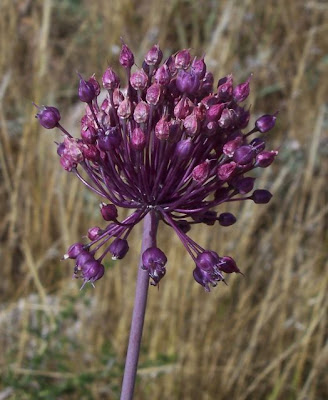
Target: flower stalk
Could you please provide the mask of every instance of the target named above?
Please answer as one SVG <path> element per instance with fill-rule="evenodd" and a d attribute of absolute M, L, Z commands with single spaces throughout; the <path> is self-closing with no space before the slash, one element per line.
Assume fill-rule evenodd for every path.
<path fill-rule="evenodd" d="M 143 233 L 142 240 L 141 255 L 137 278 L 134 307 L 130 331 L 130 334 L 123 380 L 120 400 L 131 400 L 133 397 L 140 347 L 147 301 L 147 297 L 149 285 L 149 274 L 143 268 L 142 254 L 149 248 L 156 246 L 156 235 L 158 224 L 158 218 L 155 211 L 151 211 L 144 217 Z"/>

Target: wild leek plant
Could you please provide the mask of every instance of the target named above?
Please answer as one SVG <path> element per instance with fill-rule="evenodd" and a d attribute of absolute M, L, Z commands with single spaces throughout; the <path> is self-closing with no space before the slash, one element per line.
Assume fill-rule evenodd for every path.
<path fill-rule="evenodd" d="M 189 50 L 184 49 L 172 55 L 161 64 L 163 53 L 156 44 L 147 53 L 141 68 L 136 68 L 133 54 L 124 43 L 118 59 L 127 77 L 127 89 L 122 89 L 118 75 L 109 67 L 102 77 L 103 88 L 108 92 L 102 103 L 97 102 L 102 88 L 93 75 L 86 81 L 80 76 L 78 98 L 87 105 L 81 121 L 80 139 L 73 137 L 60 123 L 61 115 L 56 107 L 42 106 L 36 116 L 43 127 L 48 129 L 59 128 L 65 139 L 56 147 L 62 167 L 72 173 L 101 198 L 100 212 L 107 225 L 90 228 L 88 232 L 89 243 L 74 243 L 63 258 L 75 259 L 74 276 L 92 284 L 103 276 L 105 269 L 102 262 L 109 252 L 114 260 L 123 258 L 129 250 L 128 238 L 135 225 L 144 220 L 141 256 L 136 287 L 136 294 L 121 399 L 132 399 L 149 284 L 156 286 L 165 275 L 167 259 L 165 253 L 157 246 L 156 234 L 160 221 L 173 228 L 195 264 L 193 278 L 208 291 L 220 281 L 225 282 L 223 274 L 241 273 L 235 262 L 230 256 L 220 256 L 213 250 L 204 249 L 187 234 L 194 224 L 213 225 L 217 222 L 224 227 L 234 224 L 237 220 L 233 214 L 225 212 L 218 215 L 214 209 L 222 203 L 251 200 L 258 204 L 268 203 L 272 195 L 269 191 L 262 189 L 253 190 L 255 178 L 246 175 L 252 169 L 268 167 L 276 157 L 278 151 L 267 151 L 262 137 L 251 138 L 253 134 L 267 132 L 275 126 L 276 115 L 262 115 L 250 130 L 243 132 L 249 124 L 250 110 L 240 105 L 249 95 L 250 78 L 234 87 L 232 74 L 223 78 L 214 86 L 213 74 L 208 72 L 203 58 L 192 58 Z M 133 210 L 123 221 L 118 221 L 118 207 Z"/>

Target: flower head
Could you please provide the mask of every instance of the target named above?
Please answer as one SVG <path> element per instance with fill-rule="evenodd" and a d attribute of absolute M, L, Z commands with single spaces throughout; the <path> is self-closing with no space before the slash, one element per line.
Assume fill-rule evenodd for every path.
<path fill-rule="evenodd" d="M 224 281 L 224 274 L 240 272 L 234 260 L 226 255 L 222 257 L 213 251 L 204 249 L 187 234 L 194 224 L 219 225 L 227 227 L 237 222 L 233 214 L 223 211 L 219 215 L 212 209 L 227 202 L 251 200 L 258 204 L 267 203 L 271 198 L 271 193 L 262 189 L 253 191 L 255 178 L 247 175 L 252 169 L 268 167 L 274 160 L 278 152 L 265 150 L 265 143 L 262 137 L 248 138 L 255 133 L 263 133 L 273 128 L 277 114 L 261 116 L 249 132 L 241 131 L 247 127 L 250 115 L 249 110 L 239 104 L 249 96 L 250 77 L 243 83 L 234 86 L 232 74 L 220 79 L 215 89 L 213 73 L 208 72 L 203 58 L 192 58 L 189 50 L 184 49 L 171 56 L 161 64 L 163 54 L 158 45 L 153 46 L 145 55 L 142 69 L 134 68 L 134 55 L 124 42 L 118 59 L 127 77 L 127 90 L 121 89 L 118 74 L 109 66 L 102 77 L 103 87 L 108 93 L 105 99 L 99 104 L 100 86 L 93 75 L 86 81 L 80 76 L 78 95 L 81 101 L 85 103 L 85 113 L 81 120 L 81 137 L 76 139 L 61 126 L 59 111 L 53 107 L 42 107 L 37 115 L 41 125 L 48 129 L 59 128 L 64 136 L 63 142 L 58 144 L 57 152 L 64 169 L 74 174 L 91 190 L 103 199 L 100 210 L 106 226 L 90 228 L 88 232 L 89 244 L 75 243 L 64 257 L 74 259 L 76 263 L 74 275 L 92 284 L 104 275 L 102 260 L 110 252 L 113 259 L 122 259 L 129 250 L 128 238 L 134 226 L 150 212 L 155 212 L 158 218 L 173 229 L 194 261 L 195 267 L 193 274 L 196 281 L 208 291 L 220 281 Z M 165 274 L 166 255 L 158 247 L 151 247 L 142 254 L 143 269 L 147 271 L 154 285 L 158 284 Z M 119 221 L 118 207 L 133 210 L 123 221 Z"/>

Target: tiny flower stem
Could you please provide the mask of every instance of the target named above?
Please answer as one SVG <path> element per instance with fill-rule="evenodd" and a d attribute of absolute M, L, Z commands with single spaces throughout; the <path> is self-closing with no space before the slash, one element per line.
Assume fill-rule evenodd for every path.
<path fill-rule="evenodd" d="M 133 396 L 138 361 L 143 327 L 147 298 L 149 283 L 149 277 L 148 272 L 142 269 L 142 258 L 140 258 L 136 287 L 134 308 L 132 318 L 129 341 L 123 380 L 120 400 L 132 400 Z M 141 256 L 144 251 L 150 247 L 156 246 L 156 235 L 158 223 L 158 217 L 154 211 L 150 211 L 144 218 L 144 225 L 141 252 Z"/>

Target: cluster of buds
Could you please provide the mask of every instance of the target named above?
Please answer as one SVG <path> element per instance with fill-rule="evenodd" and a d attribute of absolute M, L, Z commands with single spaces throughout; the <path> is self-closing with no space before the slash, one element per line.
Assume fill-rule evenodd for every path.
<path fill-rule="evenodd" d="M 81 276 L 85 282 L 92 283 L 104 275 L 102 260 L 110 252 L 113 259 L 122 259 L 128 251 L 128 237 L 134 226 L 150 212 L 156 213 L 158 219 L 171 227 L 176 233 L 195 263 L 194 278 L 208 291 L 220 281 L 224 281 L 224 274 L 241 272 L 231 257 L 219 256 L 216 252 L 204 249 L 187 235 L 193 224 L 202 223 L 213 226 L 216 222 L 225 227 L 233 224 L 237 221 L 233 214 L 226 212 L 219 214 L 212 209 L 223 203 L 251 200 L 258 204 L 268 203 L 272 193 L 263 189 L 253 191 L 255 178 L 246 175 L 251 169 L 268 167 L 275 159 L 277 152 L 265 150 L 265 142 L 262 137 L 249 138 L 252 134 L 268 132 L 275 125 L 276 115 L 264 115 L 257 120 L 253 128 L 243 133 L 249 123 L 250 113 L 248 109 L 240 105 L 249 96 L 250 77 L 244 82 L 234 86 L 232 74 L 220 79 L 215 87 L 212 73 L 208 72 L 203 58 L 192 58 L 189 50 L 181 50 L 161 63 L 163 55 L 158 45 L 153 46 L 146 55 L 141 68 L 135 67 L 133 52 L 123 43 L 119 59 L 127 78 L 127 87 L 123 90 L 118 76 L 112 68 L 106 69 L 101 82 L 108 93 L 100 105 L 97 99 L 102 88 L 93 75 L 86 81 L 80 76 L 78 92 L 79 99 L 86 104 L 85 113 L 81 120 L 80 138 L 74 138 L 60 123 L 60 113 L 55 107 L 41 107 L 36 117 L 45 129 L 59 128 L 64 136 L 63 142 L 58 145 L 57 151 L 62 167 L 74 174 L 90 189 L 105 200 L 101 205 L 101 215 L 109 224 L 103 228 L 95 227 L 88 230 L 89 244 L 76 243 L 70 247 L 64 258 L 76 259 L 75 276 Z M 148 271 L 152 284 L 156 286 L 165 273 L 166 256 L 158 247 L 146 249 L 142 257 L 144 270 Z M 117 207 L 134 210 L 125 220 L 118 221 Z"/>

